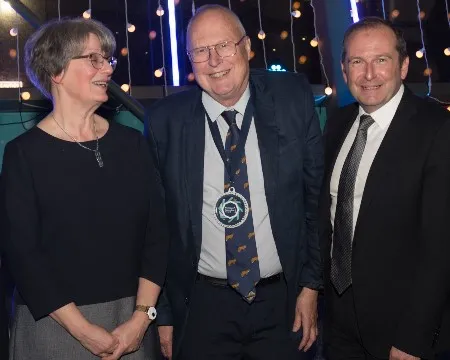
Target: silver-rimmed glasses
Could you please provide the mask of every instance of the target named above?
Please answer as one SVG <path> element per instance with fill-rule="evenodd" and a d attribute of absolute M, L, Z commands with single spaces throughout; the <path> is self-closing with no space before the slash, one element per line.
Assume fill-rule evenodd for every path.
<path fill-rule="evenodd" d="M 222 58 L 234 56 L 237 52 L 237 46 L 248 36 L 244 35 L 238 42 L 229 41 L 225 41 L 214 45 L 203 47 L 196 48 L 186 52 L 190 60 L 194 63 L 198 63 L 205 62 L 209 60 L 212 48 L 214 49 L 218 55 Z"/>
<path fill-rule="evenodd" d="M 115 70 L 117 63 L 117 58 L 116 58 L 112 56 L 106 57 L 99 53 L 91 53 L 87 55 L 76 56 L 71 59 L 85 59 L 85 58 L 89 59 L 91 63 L 94 68 L 99 70 L 102 69 L 105 59 L 114 71 Z"/>

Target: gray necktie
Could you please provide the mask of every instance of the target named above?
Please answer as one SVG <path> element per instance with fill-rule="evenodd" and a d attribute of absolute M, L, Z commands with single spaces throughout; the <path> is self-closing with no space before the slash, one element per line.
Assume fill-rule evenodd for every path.
<path fill-rule="evenodd" d="M 353 219 L 354 192 L 356 177 L 363 152 L 366 144 L 368 128 L 372 125 L 374 121 L 370 115 L 361 115 L 358 130 L 354 141 L 344 163 L 340 177 L 338 188 L 336 211 L 334 221 L 333 244 L 331 267 L 331 280 L 338 293 L 342 294 L 352 283 L 351 269 L 352 251 Z"/>

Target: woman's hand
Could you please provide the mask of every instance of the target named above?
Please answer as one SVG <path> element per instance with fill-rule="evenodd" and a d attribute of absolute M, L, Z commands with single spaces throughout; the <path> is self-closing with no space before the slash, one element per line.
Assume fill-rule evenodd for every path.
<path fill-rule="evenodd" d="M 88 350 L 95 355 L 100 357 L 104 357 L 113 354 L 115 350 L 119 347 L 119 339 L 115 336 L 111 334 L 103 328 L 94 324 L 90 323 L 86 326 L 76 334 L 73 334 L 78 341 Z"/>
<path fill-rule="evenodd" d="M 147 329 L 150 324 L 150 320 L 146 314 L 142 312 L 135 311 L 131 319 L 122 324 L 113 331 L 111 334 L 119 340 L 119 344 L 112 354 L 102 357 L 103 360 L 118 360 L 122 355 L 137 351 L 140 347 L 141 343 Z"/>
<path fill-rule="evenodd" d="M 72 302 L 56 310 L 49 315 L 63 327 L 87 349 L 95 355 L 102 357 L 114 353 L 119 344 L 119 340 L 103 328 L 93 324 L 88 321 L 73 302 Z"/>

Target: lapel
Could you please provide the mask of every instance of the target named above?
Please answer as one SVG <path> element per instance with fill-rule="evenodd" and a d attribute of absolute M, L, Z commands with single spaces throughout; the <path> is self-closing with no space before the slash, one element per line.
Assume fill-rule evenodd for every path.
<path fill-rule="evenodd" d="M 279 117 L 272 94 L 266 83 L 265 75 L 253 75 L 250 79 L 250 86 L 252 94 L 252 98 L 254 103 L 254 119 L 258 142 L 264 179 L 265 190 L 269 214 L 273 225 L 275 222 L 276 193 L 278 181 L 279 147 L 279 129 L 277 119 Z"/>
<path fill-rule="evenodd" d="M 410 120 L 417 111 L 415 104 L 414 97 L 405 86 L 405 92 L 399 105 L 392 121 L 380 146 L 372 164 L 366 181 L 361 206 L 358 217 L 356 227 L 367 211 L 376 193 L 383 190 L 383 183 L 391 171 L 397 170 L 397 164 L 402 162 L 396 158 L 398 153 L 397 149 L 403 137 L 407 136 L 407 132 Z"/>
<path fill-rule="evenodd" d="M 201 91 L 198 91 L 197 97 L 194 102 L 194 107 L 193 111 L 185 122 L 183 132 L 183 144 L 181 148 L 184 153 L 179 156 L 185 156 L 185 178 L 187 205 L 189 209 L 193 236 L 195 241 L 196 255 L 198 260 L 200 254 L 202 234 L 202 216 L 203 194 L 204 162 L 205 138 L 205 111 L 201 101 Z"/>

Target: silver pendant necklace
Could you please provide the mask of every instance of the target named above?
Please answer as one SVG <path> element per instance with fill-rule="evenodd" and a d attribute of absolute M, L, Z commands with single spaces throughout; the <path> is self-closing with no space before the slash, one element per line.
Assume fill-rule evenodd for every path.
<path fill-rule="evenodd" d="M 96 149 L 92 149 L 82 144 L 75 138 L 68 133 L 58 122 L 54 116 L 54 115 L 53 111 L 51 114 L 53 119 L 59 128 L 70 138 L 81 147 L 87 150 L 94 152 L 95 157 L 99 167 L 103 167 L 104 165 L 99 148 L 99 139 L 97 134 L 95 118 L 95 116 L 93 120 L 94 131 L 96 139 Z"/>

